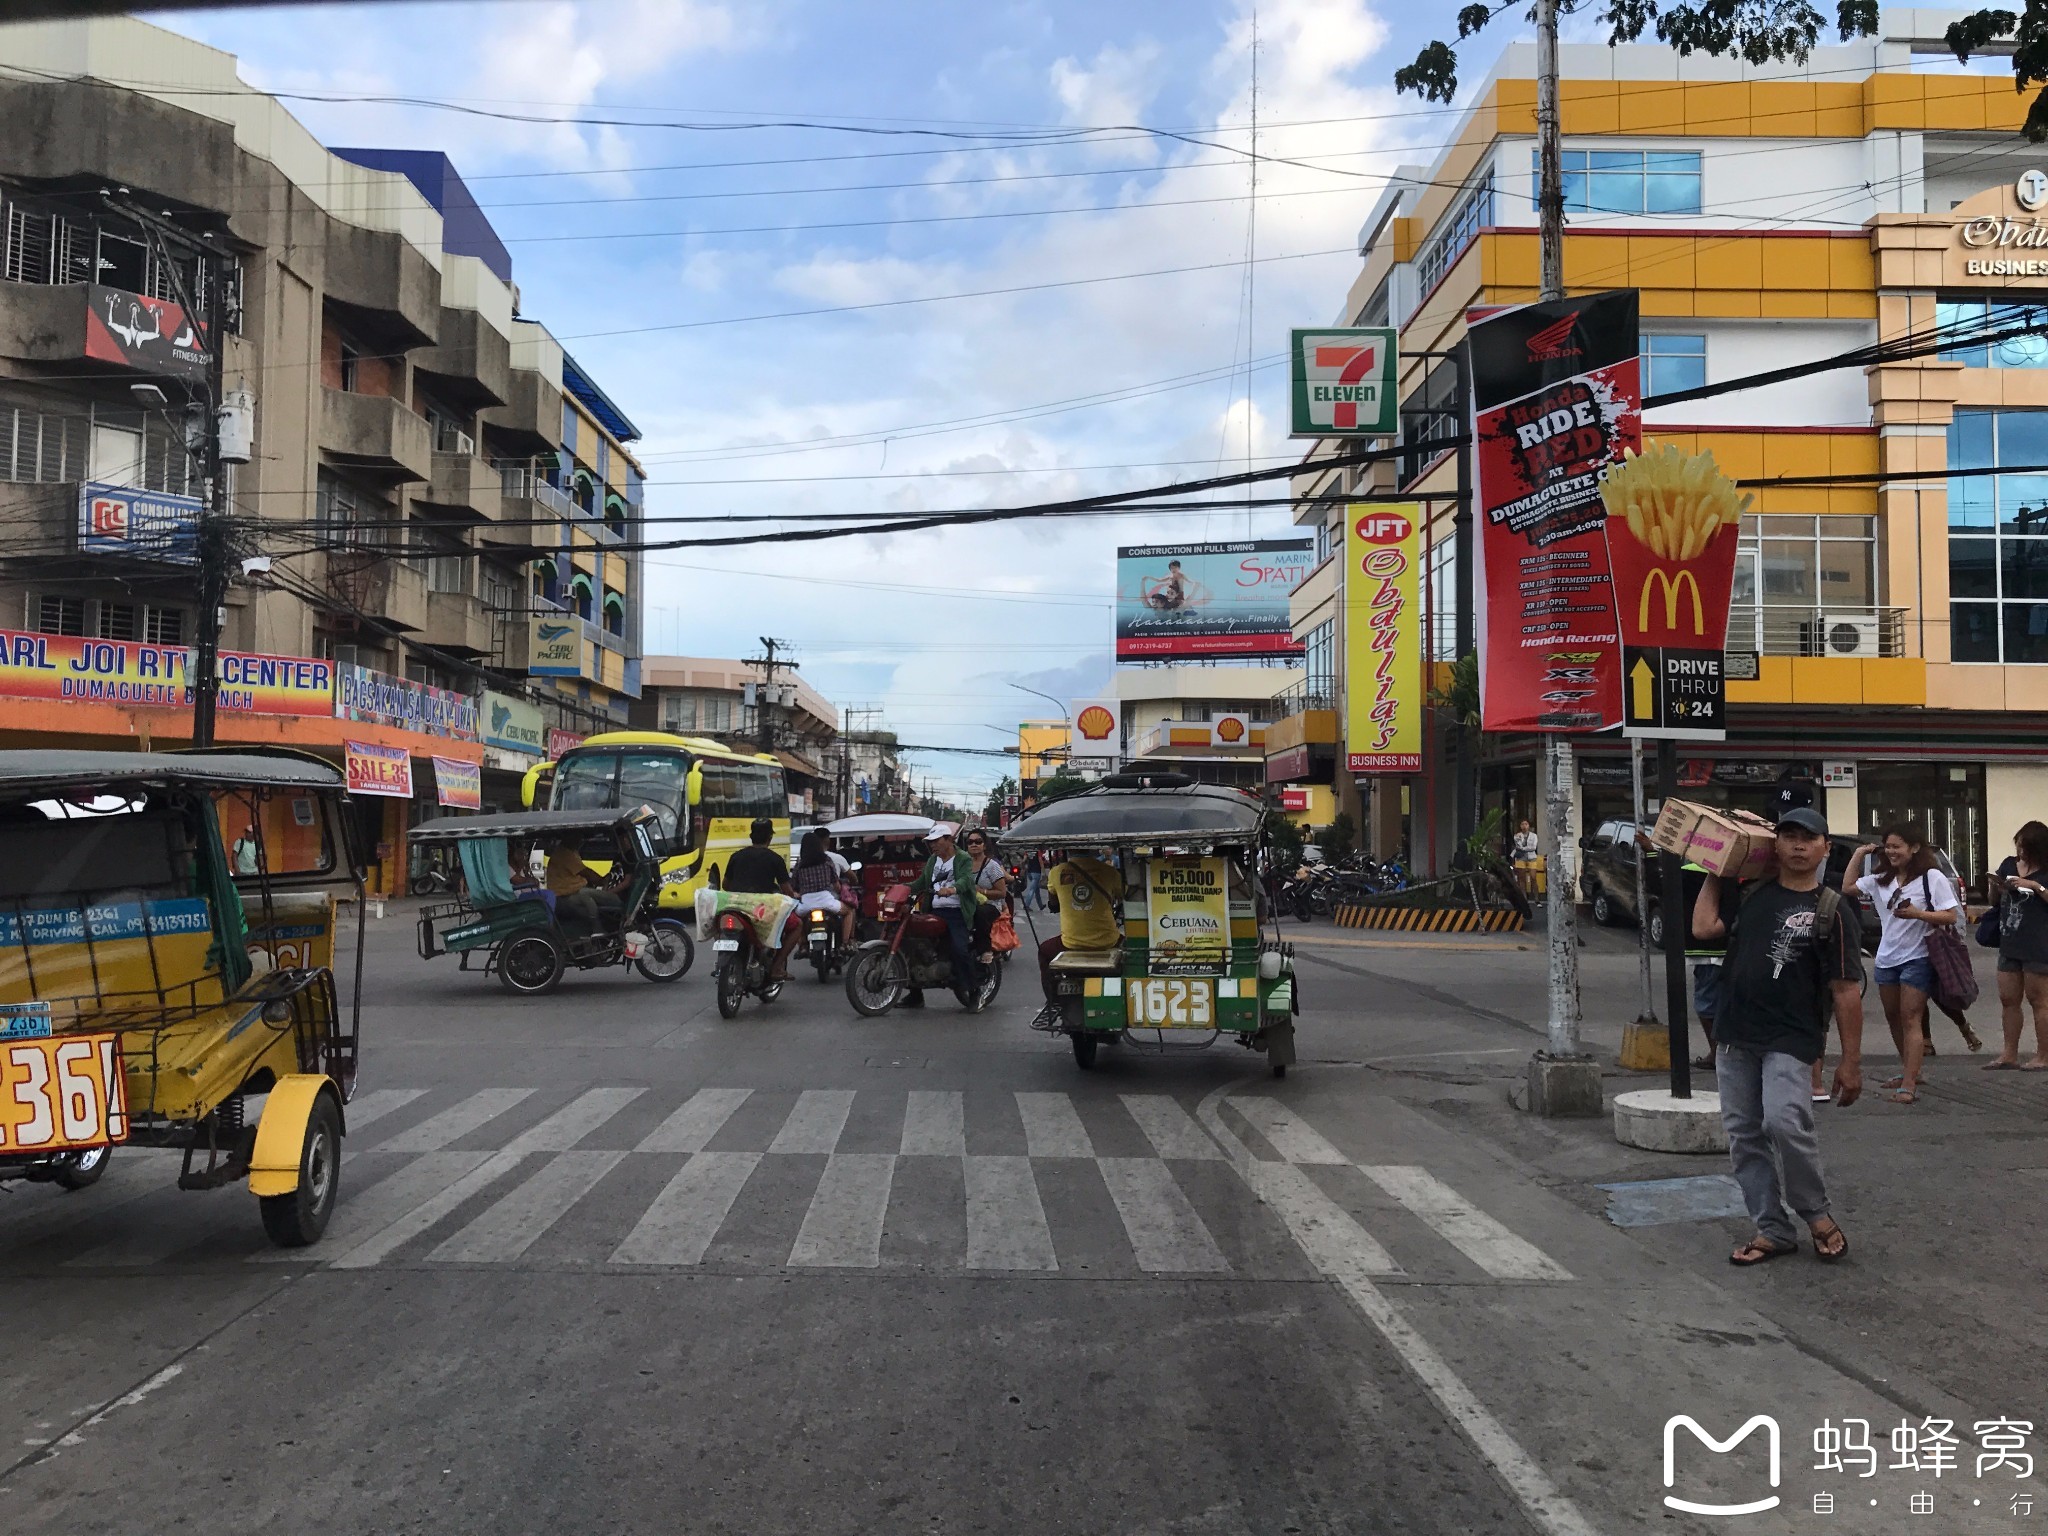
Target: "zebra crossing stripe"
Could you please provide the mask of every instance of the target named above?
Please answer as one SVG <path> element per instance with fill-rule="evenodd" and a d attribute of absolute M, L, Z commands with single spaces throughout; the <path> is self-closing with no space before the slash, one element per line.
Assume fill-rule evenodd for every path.
<path fill-rule="evenodd" d="M 1163 1161 L 1147 1158 L 1102 1158 L 1097 1164 L 1122 1222 L 1140 1268 L 1152 1273 L 1225 1272 L 1231 1268 Z"/>
<path fill-rule="evenodd" d="M 350 1248 L 331 1259 L 329 1267 L 336 1269 L 358 1269 L 371 1267 L 383 1261 L 405 1243 L 421 1235 L 468 1200 L 511 1172 L 522 1159 L 522 1154 L 504 1150 L 487 1155 L 469 1171 L 445 1185 L 392 1220 L 368 1234 Z"/>
<path fill-rule="evenodd" d="M 376 1147 L 380 1151 L 415 1153 L 437 1152 L 523 1102 L 534 1089 L 483 1089 Z"/>
<path fill-rule="evenodd" d="M 381 1089 L 359 1094 L 345 1109 L 345 1123 L 348 1131 L 351 1135 L 424 1095 L 424 1089 Z"/>
<path fill-rule="evenodd" d="M 444 1151 L 422 1154 L 359 1193 L 351 1193 L 350 1173 L 363 1165 L 357 1157 L 344 1162 L 342 1189 L 328 1229 L 319 1247 L 311 1249 L 266 1249 L 248 1256 L 251 1263 L 328 1261 L 345 1256 L 355 1244 L 372 1237 L 487 1161 L 492 1154 L 478 1151 Z"/>
<path fill-rule="evenodd" d="M 967 1226 L 966 1267 L 971 1270 L 1021 1270 L 1056 1271 L 1059 1267 L 1029 1157 L 1017 1156 L 967 1156 L 963 1158 Z"/>
<path fill-rule="evenodd" d="M 590 1090 L 512 1139 L 503 1150 L 506 1154 L 519 1155 L 536 1152 L 566 1152 L 642 1095 L 646 1089 L 637 1088 L 599 1088 Z"/>
<path fill-rule="evenodd" d="M 553 1156 L 542 1168 L 434 1249 L 427 1257 L 434 1261 L 483 1263 L 515 1261 L 627 1155 L 624 1151 L 569 1151 Z"/>
<path fill-rule="evenodd" d="M 1396 1260 L 1349 1213 L 1340 1208 L 1297 1164 L 1253 1161 L 1250 1174 L 1256 1193 L 1281 1216 L 1308 1256 L 1327 1276 L 1351 1272 L 1373 1277 L 1400 1276 L 1403 1272 Z"/>
<path fill-rule="evenodd" d="M 850 1090 L 804 1090 L 769 1148 L 769 1152 L 779 1154 L 830 1153 L 834 1151 L 852 1107 L 854 1092 Z"/>
<path fill-rule="evenodd" d="M 699 1153 L 751 1095 L 752 1089 L 707 1088 L 697 1092 L 640 1142 L 636 1150 L 645 1153 Z"/>
<path fill-rule="evenodd" d="M 831 1154 L 787 1262 L 794 1267 L 878 1267 L 880 1260 L 880 1247 L 896 1160 L 891 1154 Z"/>
<path fill-rule="evenodd" d="M 1025 1131 L 1028 1156 L 1093 1158 L 1095 1149 L 1068 1094 L 1053 1092 L 1018 1092 L 1014 1094 Z"/>
<path fill-rule="evenodd" d="M 965 1156 L 963 1093 L 956 1091 L 910 1091 L 900 1145 L 902 1155 Z"/>
<path fill-rule="evenodd" d="M 691 1157 L 645 1211 L 635 1227 L 610 1255 L 609 1263 L 675 1266 L 693 1266 L 699 1264 L 750 1176 L 761 1161 L 762 1153 L 698 1153 Z"/>
<path fill-rule="evenodd" d="M 1161 1158 L 1184 1160 L 1220 1160 L 1223 1155 L 1214 1142 L 1172 1096 L 1163 1094 L 1123 1094 L 1120 1100 Z"/>
<path fill-rule="evenodd" d="M 1286 1106 L 1273 1099 L 1255 1096 L 1232 1097 L 1228 1101 L 1255 1131 L 1264 1137 L 1287 1162 L 1332 1165 L 1348 1165 L 1349 1159 Z"/>
<path fill-rule="evenodd" d="M 1543 1252 L 1476 1207 L 1420 1166 L 1361 1166 L 1361 1172 L 1494 1278 L 1522 1280 L 1570 1280 L 1572 1274 Z"/>

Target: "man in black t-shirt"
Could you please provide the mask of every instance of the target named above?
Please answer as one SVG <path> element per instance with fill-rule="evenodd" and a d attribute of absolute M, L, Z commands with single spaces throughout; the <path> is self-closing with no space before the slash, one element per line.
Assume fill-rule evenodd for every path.
<path fill-rule="evenodd" d="M 1823 880 L 1829 845 L 1826 820 L 1811 806 L 1782 811 L 1776 826 L 1777 872 L 1731 904 L 1718 877 L 1706 877 L 1692 915 L 1695 940 L 1728 939 L 1714 1030 L 1721 1111 L 1733 1168 L 1757 1234 L 1732 1252 L 1731 1263 L 1746 1267 L 1797 1251 L 1797 1238 L 1785 1210 L 1786 1203 L 1810 1226 L 1818 1258 L 1834 1261 L 1847 1253 L 1847 1239 L 1830 1213 L 1815 1134 L 1810 1085 L 1811 1065 L 1824 1055 L 1830 1015 L 1839 1029 L 1842 1051 L 1833 1086 L 1837 1102 L 1847 1106 L 1860 1095 L 1862 1021 L 1860 931 L 1856 908 Z"/>
<path fill-rule="evenodd" d="M 796 895 L 786 861 L 771 845 L 775 829 L 771 818 L 761 817 L 753 821 L 750 831 L 750 845 L 731 854 L 725 866 L 722 889 L 732 893 Z M 784 979 L 798 936 L 797 926 L 785 920 L 781 929 L 782 939 L 771 968 L 771 979 Z"/>

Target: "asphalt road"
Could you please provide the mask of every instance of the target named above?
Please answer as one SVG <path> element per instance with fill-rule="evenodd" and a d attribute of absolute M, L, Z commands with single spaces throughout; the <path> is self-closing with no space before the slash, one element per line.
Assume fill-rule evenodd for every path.
<path fill-rule="evenodd" d="M 39 1531 L 623 1532 L 1613 1532 L 1728 1528 L 1662 1508 L 1660 1426 L 1681 1411 L 1722 1437 L 1759 1411 L 1784 1421 L 1783 1505 L 1742 1530 L 1815 1529 L 1814 1492 L 1841 1489 L 1840 1531 L 1915 1530 L 1901 1473 L 1850 1486 L 1806 1469 L 1813 1425 L 1861 1413 L 1884 1429 L 1907 1408 L 2044 1417 L 2024 1363 L 1986 1391 L 1823 1333 L 1846 1293 L 1883 1316 L 1876 1275 L 1799 1263 L 1729 1283 L 1726 1221 L 1617 1227 L 1595 1180 L 1710 1175 L 1716 1168 L 1642 1166 L 1593 1127 L 1530 1126 L 1505 1111 L 1499 1085 L 1534 1044 L 1542 954 L 1511 940 L 1405 941 L 1315 931 L 1304 939 L 1301 1065 L 1282 1083 L 1235 1046 L 1167 1060 L 1118 1050 L 1083 1074 L 1061 1042 L 1028 1031 L 1035 981 L 1020 964 L 995 1011 L 968 1019 L 950 1004 L 868 1021 L 803 973 L 776 1005 L 719 1021 L 703 970 L 664 988 L 623 973 L 571 976 L 551 1001 L 510 999 L 489 979 L 418 961 L 398 915 L 372 926 L 363 1081 L 351 1113 L 341 1208 L 320 1247 L 286 1256 L 268 1248 L 245 1190 L 179 1194 L 168 1154 L 123 1151 L 95 1190 L 0 1192 L 0 1530 Z M 1684 1456 L 1682 1492 L 1721 1503 L 1748 1497 L 1763 1474 L 1761 1436 L 1724 1455 Z M 1602 935 L 1588 955 L 1590 1016 L 1629 980 L 1623 945 Z M 1991 1516 L 1976 1483 L 1943 1487 L 1941 1531 Z"/>

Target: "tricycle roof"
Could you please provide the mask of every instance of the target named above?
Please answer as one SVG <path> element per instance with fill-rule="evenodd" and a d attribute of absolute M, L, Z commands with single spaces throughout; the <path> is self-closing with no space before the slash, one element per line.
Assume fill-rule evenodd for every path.
<path fill-rule="evenodd" d="M 1080 847 L 1110 843 L 1252 842 L 1257 836 L 1262 815 L 1259 804 L 1236 790 L 1211 785 L 1179 784 L 1159 788 L 1107 783 L 1041 805 L 1002 834 L 1005 848 Z"/>
<path fill-rule="evenodd" d="M 923 838 L 935 824 L 931 818 L 912 814 L 890 813 L 868 813 L 841 818 L 826 825 L 824 829 L 832 837 L 894 837 Z"/>
<path fill-rule="evenodd" d="M 311 790 L 343 788 L 346 780 L 334 766 L 311 756 L 281 751 L 122 752 L 60 749 L 0 750 L 0 795 L 15 796 L 118 785 L 153 784 L 199 787 L 264 787 Z"/>
<path fill-rule="evenodd" d="M 411 830 L 409 837 L 414 843 L 457 842 L 490 839 L 520 839 L 559 833 L 575 833 L 608 830 L 645 812 L 645 807 L 537 811 L 474 816 L 443 816 L 429 819 Z"/>

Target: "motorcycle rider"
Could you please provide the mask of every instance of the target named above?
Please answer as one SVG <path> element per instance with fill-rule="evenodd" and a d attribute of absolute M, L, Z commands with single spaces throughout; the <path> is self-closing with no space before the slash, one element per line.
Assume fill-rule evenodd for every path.
<path fill-rule="evenodd" d="M 925 897 L 932 912 L 946 921 L 955 985 L 971 991 L 979 985 L 979 971 L 972 958 L 973 915 L 980 903 L 972 857 L 956 847 L 953 827 L 939 822 L 926 836 L 932 853 L 912 887 L 913 897 Z"/>
<path fill-rule="evenodd" d="M 774 822 L 764 816 L 755 818 L 750 827 L 750 845 L 733 853 L 727 860 L 723 877 L 723 890 L 733 893 L 797 895 L 788 867 L 782 856 L 771 846 L 774 835 Z M 786 913 L 782 927 L 772 942 L 777 950 L 768 980 L 777 981 L 787 979 L 788 963 L 799 937 L 797 926 L 788 922 Z"/>
<path fill-rule="evenodd" d="M 790 878 L 798 895 L 797 917 L 801 922 L 812 911 L 823 910 L 839 918 L 842 946 L 850 950 L 853 943 L 852 911 L 841 898 L 840 889 L 847 872 L 846 862 L 830 850 L 828 834 L 814 828 L 803 837 L 798 863 Z"/>
<path fill-rule="evenodd" d="M 1008 870 L 1001 861 L 993 857 L 988 832 L 984 826 L 967 829 L 963 837 L 964 846 L 973 864 L 975 888 L 979 902 L 973 921 L 973 944 L 979 963 L 984 966 L 994 962 L 991 934 L 998 912 L 1010 896 Z"/>

